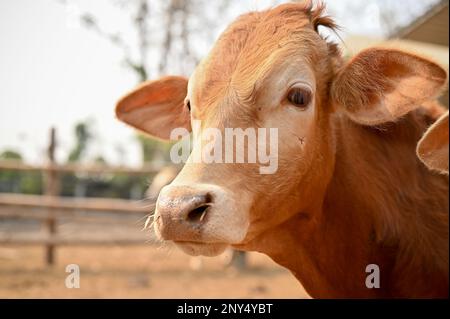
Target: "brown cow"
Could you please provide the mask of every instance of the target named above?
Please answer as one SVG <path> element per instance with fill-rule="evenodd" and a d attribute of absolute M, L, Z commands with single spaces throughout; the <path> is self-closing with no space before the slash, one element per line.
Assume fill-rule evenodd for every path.
<path fill-rule="evenodd" d="M 223 131 L 227 128 L 278 128 L 278 168 L 274 174 L 261 174 L 255 163 L 197 163 L 188 161 L 176 179 L 160 193 L 157 205 L 155 230 L 162 239 L 174 241 L 180 248 L 192 255 L 217 255 L 230 245 L 238 249 L 263 252 L 293 273 L 312 297 L 443 297 L 448 295 L 448 178 L 430 171 L 420 162 L 415 153 L 416 145 L 426 128 L 435 120 L 429 107 L 416 108 L 439 95 L 446 82 L 446 72 L 433 62 L 412 54 L 391 49 L 375 48 L 363 51 L 345 64 L 336 45 L 319 36 L 318 26 L 335 28 L 333 19 L 323 16 L 323 5 L 313 9 L 311 4 L 285 4 L 269 10 L 243 15 L 228 27 L 189 79 L 171 76 L 143 84 L 118 102 L 116 113 L 119 119 L 154 136 L 167 139 L 173 127 L 191 128 L 191 120 L 202 120 L 201 130 L 212 127 Z M 380 285 L 377 289 L 367 284 L 367 266 L 372 264 L 378 265 Z M 199 151 L 199 142 L 194 147 L 190 159 Z M 199 141 L 199 134 L 194 131 L 194 140 Z"/>
<path fill-rule="evenodd" d="M 431 169 L 436 170 L 447 175 L 449 171 L 449 113 L 448 111 L 440 118 L 427 130 L 422 138 L 419 142 L 417 148 L 417 154 L 424 164 Z"/>

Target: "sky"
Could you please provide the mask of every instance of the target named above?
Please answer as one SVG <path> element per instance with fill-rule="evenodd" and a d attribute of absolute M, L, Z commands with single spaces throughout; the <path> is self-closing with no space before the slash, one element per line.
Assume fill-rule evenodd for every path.
<path fill-rule="evenodd" d="M 76 122 L 90 120 L 96 137 L 88 152 L 89 159 L 101 155 L 111 164 L 137 166 L 141 163 L 140 149 L 133 130 L 116 120 L 113 113 L 115 101 L 136 85 L 136 76 L 122 65 L 122 51 L 93 32 L 80 26 L 78 17 L 79 13 L 87 10 L 98 14 L 105 28 L 119 29 L 131 37 L 132 33 L 125 13 L 111 4 L 111 0 L 78 0 L 68 1 L 69 5 L 57 0 L 16 0 L 12 1 L 0 1 L 0 152 L 6 149 L 16 150 L 22 154 L 27 162 L 39 164 L 44 162 L 50 126 L 57 129 L 58 143 L 57 160 L 61 162 L 67 158 L 67 154 L 74 145 L 73 128 Z M 361 0 L 327 0 L 329 11 L 344 28 L 343 37 L 355 33 L 382 37 L 384 30 L 379 18 L 379 8 L 375 2 L 384 0 L 367 0 L 361 10 Z M 277 1 L 261 0 L 234 1 L 227 15 L 221 18 L 217 34 L 237 15 L 246 11 L 262 9 Z M 423 0 L 414 9 L 412 15 L 421 13 L 424 7 L 437 0 Z M 349 19 L 349 9 L 356 6 L 363 12 Z M 406 15 L 399 14 L 399 24 L 407 23 Z M 120 157 L 118 149 L 125 149 L 125 155 Z M 408 5 L 412 0 L 400 0 Z M 400 5 L 397 10 L 403 10 Z"/>

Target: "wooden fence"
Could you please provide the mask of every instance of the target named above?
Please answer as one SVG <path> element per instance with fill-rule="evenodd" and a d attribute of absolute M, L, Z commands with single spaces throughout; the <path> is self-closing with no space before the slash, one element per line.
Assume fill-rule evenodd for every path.
<path fill-rule="evenodd" d="M 55 151 L 56 145 L 54 128 L 50 134 L 50 141 L 48 149 L 48 165 L 29 165 L 14 161 L 0 161 L 0 170 L 34 171 L 43 173 L 45 178 L 45 188 L 44 195 L 29 195 L 6 193 L 0 193 L 0 217 L 11 219 L 30 219 L 37 220 L 44 224 L 48 237 L 39 239 L 26 239 L 0 238 L 0 244 L 41 244 L 46 246 L 45 260 L 48 265 L 54 264 L 55 259 L 54 254 L 56 246 L 63 245 L 86 245 L 103 244 L 126 245 L 146 242 L 135 238 L 114 240 L 70 239 L 58 237 L 57 218 L 68 218 L 72 221 L 83 221 L 107 223 L 113 224 L 120 222 L 110 217 L 104 216 L 81 216 L 78 212 L 106 212 L 122 216 L 132 213 L 140 213 L 144 215 L 150 213 L 153 204 L 121 199 L 60 197 L 60 176 L 64 173 L 83 173 L 88 175 L 111 174 L 146 175 L 158 172 L 162 168 L 158 166 L 145 166 L 139 169 L 135 169 L 123 167 L 113 167 L 102 165 L 83 165 L 75 164 L 57 165 L 55 159 Z M 35 212 L 36 208 L 41 212 Z"/>

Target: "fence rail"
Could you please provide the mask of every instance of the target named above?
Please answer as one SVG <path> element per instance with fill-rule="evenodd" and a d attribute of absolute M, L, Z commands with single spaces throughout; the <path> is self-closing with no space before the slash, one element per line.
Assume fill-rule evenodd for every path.
<path fill-rule="evenodd" d="M 70 222 L 91 223 L 99 223 L 102 225 L 123 225 L 134 224 L 132 225 L 140 224 L 144 225 L 144 220 L 145 216 L 141 216 L 143 217 L 137 220 L 139 221 L 122 218 L 117 216 L 121 216 L 124 214 L 116 214 L 116 218 L 109 216 L 98 215 L 96 216 L 90 216 L 82 215 L 75 211 L 71 211 L 67 210 L 58 212 L 58 218 L 65 221 L 70 219 Z M 44 210 L 36 211 L 31 211 L 27 208 L 21 208 L 11 207 L 6 209 L 8 210 L 3 210 L 0 204 L 0 219 L 17 220 L 33 220 L 42 222 L 49 219 L 48 212 Z"/>
<path fill-rule="evenodd" d="M 0 206 L 31 208 L 39 208 L 63 210 L 96 211 L 106 211 L 110 213 L 121 213 L 128 212 L 143 213 L 150 212 L 154 205 L 154 202 L 147 203 L 129 200 L 117 199 L 93 198 L 79 198 L 61 197 L 45 195 L 28 195 L 8 193 L 0 193 Z"/>
<path fill-rule="evenodd" d="M 132 168 L 121 166 L 108 166 L 101 164 L 67 164 L 59 165 L 50 163 L 46 165 L 32 165 L 12 160 L 0 160 L 0 170 L 14 170 L 23 171 L 46 172 L 69 173 L 103 174 L 116 174 L 139 175 L 153 174 L 158 172 L 163 166 L 161 165 L 155 165 L 147 164 L 139 168 Z"/>
<path fill-rule="evenodd" d="M 18 239 L 6 238 L 0 238 L 0 243 L 10 245 L 22 245 L 29 246 L 42 245 L 65 246 L 110 246 L 119 245 L 123 246 L 132 245 L 148 245 L 149 242 L 139 238 L 123 239 L 113 239 L 109 240 L 101 239 L 85 239 L 77 238 L 79 239 L 56 238 L 32 238 L 28 239 L 22 238 Z"/>

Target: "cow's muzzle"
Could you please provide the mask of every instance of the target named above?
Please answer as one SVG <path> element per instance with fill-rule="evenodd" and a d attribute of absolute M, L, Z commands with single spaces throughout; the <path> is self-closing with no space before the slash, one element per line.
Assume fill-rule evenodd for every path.
<path fill-rule="evenodd" d="M 168 185 L 161 190 L 156 206 L 154 227 L 156 235 L 162 239 L 173 241 L 186 251 L 191 254 L 206 254 L 198 251 L 200 246 L 209 247 L 216 251 L 218 246 L 225 248 L 227 245 L 237 243 L 244 239 L 247 229 L 247 219 L 242 212 L 236 209 L 236 202 L 227 191 L 216 185 L 209 185 L 201 184 L 196 186 Z"/>

